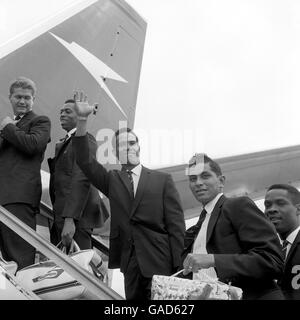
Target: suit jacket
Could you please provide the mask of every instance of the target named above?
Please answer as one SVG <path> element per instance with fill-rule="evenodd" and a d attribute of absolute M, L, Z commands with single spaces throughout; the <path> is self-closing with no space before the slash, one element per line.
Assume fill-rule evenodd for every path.
<path fill-rule="evenodd" d="M 214 254 L 215 260 L 215 268 L 220 281 L 240 287 L 243 291 L 243 297 L 246 299 L 258 299 L 268 294 L 272 291 L 278 290 L 273 280 L 279 279 L 283 270 L 283 258 L 280 243 L 274 227 L 265 216 L 258 208 L 252 200 L 247 197 L 228 198 L 221 196 L 214 208 L 209 221 L 207 231 L 207 242 L 206 247 L 208 253 Z M 194 226 L 187 230 L 185 240 L 185 246 L 183 258 L 192 250 L 192 246 L 198 234 L 198 229 Z"/>
<path fill-rule="evenodd" d="M 93 186 L 91 184 L 87 178 L 77 165 L 72 146 L 72 139 L 70 138 L 65 143 L 56 143 L 55 158 L 48 160 L 51 175 L 50 178 L 50 196 L 53 206 L 54 218 L 65 218 L 69 217 L 74 219 L 78 227 L 85 229 L 97 228 L 102 226 L 109 215 L 100 197 L 98 190 Z M 88 134 L 89 151 L 92 155 L 96 155 L 97 144 L 95 139 L 92 135 Z"/>
<path fill-rule="evenodd" d="M 130 183 L 126 172 L 115 170 L 108 171 L 89 153 L 87 141 L 87 137 L 73 137 L 73 144 L 78 164 L 94 185 L 110 199 L 111 217 L 109 268 L 120 268 L 125 274 L 129 260 L 132 243 L 134 245 L 138 262 L 143 276 L 150 277 L 155 274 L 169 275 L 181 265 L 181 256 L 183 245 L 185 226 L 183 213 L 178 193 L 170 175 L 143 167 L 134 200 L 131 199 Z"/>
<path fill-rule="evenodd" d="M 282 289 L 286 299 L 295 300 L 300 300 L 300 233 L 299 231 L 292 245 L 286 258 L 283 275 L 279 283 Z"/>
<path fill-rule="evenodd" d="M 10 203 L 26 203 L 35 207 L 39 206 L 42 191 L 40 170 L 47 144 L 50 140 L 50 121 L 48 117 L 44 116 L 39 116 L 30 110 L 16 125 L 10 124 L 5 126 L 1 133 L 2 142 L 0 148 L 0 204 L 3 205 Z"/>

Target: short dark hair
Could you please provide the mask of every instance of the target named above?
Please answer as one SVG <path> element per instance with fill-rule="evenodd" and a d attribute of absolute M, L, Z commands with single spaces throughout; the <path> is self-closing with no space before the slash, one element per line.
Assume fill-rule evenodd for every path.
<path fill-rule="evenodd" d="M 296 205 L 300 203 L 300 193 L 298 190 L 298 189 L 291 185 L 287 184 L 272 184 L 267 190 L 267 192 L 271 190 L 278 189 L 286 190 L 290 198 L 290 199 L 294 205 Z"/>
<path fill-rule="evenodd" d="M 9 89 L 9 95 L 11 96 L 16 88 L 28 89 L 32 91 L 32 96 L 35 96 L 36 92 L 36 86 L 34 82 L 30 79 L 25 77 L 19 77 L 11 83 Z"/>
<path fill-rule="evenodd" d="M 128 133 L 132 133 L 136 138 L 137 143 L 139 141 L 137 136 L 133 131 L 133 130 L 127 127 L 123 127 L 125 128 L 121 128 L 116 131 L 115 131 L 114 135 L 117 142 L 117 140 L 120 134 L 127 132 Z"/>
<path fill-rule="evenodd" d="M 217 176 L 221 176 L 222 175 L 222 171 L 219 165 L 216 161 L 213 160 L 205 154 L 204 155 L 204 163 L 208 163 L 211 169 Z"/>
<path fill-rule="evenodd" d="M 74 103 L 75 105 L 75 100 L 73 99 L 68 99 L 63 103 L 65 104 L 70 103 Z"/>

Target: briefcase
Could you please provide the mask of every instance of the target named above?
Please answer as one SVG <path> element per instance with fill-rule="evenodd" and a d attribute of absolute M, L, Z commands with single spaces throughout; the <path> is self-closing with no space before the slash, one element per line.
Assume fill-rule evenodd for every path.
<path fill-rule="evenodd" d="M 184 270 L 182 270 L 171 276 L 154 275 L 152 279 L 151 294 L 151 299 L 154 300 L 240 300 L 242 297 L 242 289 L 221 282 L 208 276 L 200 271 L 201 276 L 201 280 L 193 280 L 175 277 Z"/>

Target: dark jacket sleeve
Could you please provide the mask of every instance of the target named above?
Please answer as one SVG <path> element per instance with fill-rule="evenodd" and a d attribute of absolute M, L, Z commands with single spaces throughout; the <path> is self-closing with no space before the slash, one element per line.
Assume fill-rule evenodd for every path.
<path fill-rule="evenodd" d="M 168 174 L 166 181 L 164 191 L 164 211 L 165 223 L 169 237 L 169 240 L 172 254 L 174 270 L 178 269 L 181 265 L 181 257 L 183 249 L 184 244 L 185 224 L 184 220 L 184 216 L 178 191 L 176 189 L 172 177 Z"/>
<path fill-rule="evenodd" d="M 96 155 L 90 152 L 90 148 L 87 135 L 78 137 L 74 136 L 72 139 L 72 144 L 76 159 L 78 165 L 94 186 L 98 189 L 105 195 L 108 197 L 109 183 L 109 174 L 107 170 L 96 160 Z"/>
<path fill-rule="evenodd" d="M 246 197 L 242 197 L 238 200 L 229 198 L 223 208 L 222 214 L 228 217 L 231 222 L 233 230 L 239 241 L 239 245 L 242 249 L 242 253 L 230 254 L 214 254 L 217 273 L 219 278 L 223 279 L 227 279 L 235 281 L 240 281 L 252 279 L 260 280 L 275 279 L 279 278 L 283 270 L 283 256 L 281 250 L 279 239 L 273 226 L 255 204 L 252 200 Z"/>
<path fill-rule="evenodd" d="M 13 144 L 15 148 L 29 155 L 31 155 L 42 152 L 44 151 L 47 145 L 50 140 L 50 132 L 51 124 L 49 118 L 45 116 L 36 116 L 32 121 L 31 126 L 29 132 L 24 132 L 24 130 L 19 128 L 13 124 L 9 124 L 4 127 L 1 133 L 1 137 Z"/>
<path fill-rule="evenodd" d="M 90 188 L 90 184 L 89 180 L 79 167 L 76 162 L 74 152 L 72 152 L 72 162 L 71 179 L 69 192 L 65 199 L 65 203 L 62 215 L 63 218 L 72 218 L 76 220 L 80 219 L 86 206 L 87 201 L 89 196 Z M 96 155 L 97 146 L 95 138 L 89 134 L 87 135 L 88 145 L 88 150 L 91 157 L 95 157 Z"/>

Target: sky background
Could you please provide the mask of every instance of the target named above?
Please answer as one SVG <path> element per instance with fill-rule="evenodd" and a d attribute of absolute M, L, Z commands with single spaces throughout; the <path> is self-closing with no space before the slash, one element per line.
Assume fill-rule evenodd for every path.
<path fill-rule="evenodd" d="M 192 143 L 181 145 L 182 139 L 175 138 L 168 148 L 176 149 L 187 150 L 177 154 L 183 159 L 175 159 L 179 162 L 186 162 L 194 151 L 204 151 L 215 157 L 227 156 L 299 144 L 300 42 L 300 2 L 296 0 L 212 0 L 208 1 L 194 0 L 181 1 L 177 0 L 154 0 L 150 1 L 128 0 L 148 22 L 148 26 L 136 117 L 136 128 L 180 130 L 185 131 L 188 136 L 192 130 Z"/>
<path fill-rule="evenodd" d="M 135 130 L 140 134 L 142 163 L 150 167 L 166 166 L 186 163 L 194 152 L 204 152 L 213 157 L 221 157 L 299 144 L 300 60 L 300 1 L 294 0 L 163 0 L 126 0 L 148 23 L 138 97 L 135 124 Z M 81 3 L 87 1 L 61 0 L 42 1 L 38 0 L 0 0 L 0 45 L 26 30 L 42 23 L 46 19 L 74 3 Z"/>

